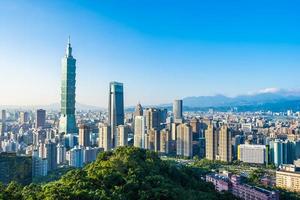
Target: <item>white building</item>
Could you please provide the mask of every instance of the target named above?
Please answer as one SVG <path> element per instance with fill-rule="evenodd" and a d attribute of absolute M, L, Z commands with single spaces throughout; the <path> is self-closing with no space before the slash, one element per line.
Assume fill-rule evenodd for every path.
<path fill-rule="evenodd" d="M 57 164 L 62 165 L 60 164 L 65 164 L 66 162 L 66 149 L 64 145 L 62 144 L 58 144 L 57 147 Z"/>
<path fill-rule="evenodd" d="M 263 164 L 267 162 L 266 150 L 266 146 L 264 145 L 255 145 L 243 144 L 238 146 L 238 160 L 239 160 L 246 163 Z"/>
<path fill-rule="evenodd" d="M 134 134 L 134 146 L 137 147 L 141 148 L 145 148 L 145 141 L 146 125 L 146 121 L 144 116 L 137 116 L 135 117 Z"/>

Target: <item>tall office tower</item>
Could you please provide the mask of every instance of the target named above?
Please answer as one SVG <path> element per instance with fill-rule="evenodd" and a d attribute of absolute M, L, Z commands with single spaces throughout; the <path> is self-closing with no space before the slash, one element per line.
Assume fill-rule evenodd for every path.
<path fill-rule="evenodd" d="M 1 132 L 0 132 L 2 136 L 6 131 L 6 110 L 2 110 L 2 115 L 1 122 L 2 120 L 1 128 Z"/>
<path fill-rule="evenodd" d="M 160 120 L 161 114 L 160 109 L 152 108 L 150 108 L 146 110 L 146 126 L 147 130 L 153 129 L 160 130 L 160 125 L 161 121 Z"/>
<path fill-rule="evenodd" d="M 90 146 L 90 127 L 86 125 L 82 124 L 79 127 L 79 144 L 80 146 L 84 146 L 85 147 Z"/>
<path fill-rule="evenodd" d="M 127 146 L 128 144 L 128 127 L 124 125 L 119 125 L 117 128 L 118 142 L 117 146 Z"/>
<path fill-rule="evenodd" d="M 6 110 L 2 110 L 1 114 L 2 112 L 2 119 L 1 117 L 2 123 L 5 123 L 6 121 Z"/>
<path fill-rule="evenodd" d="M 157 152 L 160 150 L 160 132 L 155 129 L 149 129 L 151 130 L 147 130 L 148 141 L 147 145 L 146 143 L 147 149 Z"/>
<path fill-rule="evenodd" d="M 44 148 L 45 147 L 44 151 L 45 155 L 45 159 L 46 157 L 48 161 L 48 171 L 51 171 L 57 168 L 57 152 L 56 143 L 53 142 L 49 140 L 46 140 L 45 144 Z"/>
<path fill-rule="evenodd" d="M 66 162 L 66 147 L 62 144 L 58 144 L 57 147 L 57 163 L 58 165 L 65 164 Z"/>
<path fill-rule="evenodd" d="M 212 125 L 214 124 L 209 124 L 205 132 L 205 136 L 206 150 L 206 158 L 209 160 L 215 160 L 216 158 L 217 153 L 218 149 L 218 130 Z"/>
<path fill-rule="evenodd" d="M 44 128 L 45 126 L 46 115 L 46 111 L 42 109 L 38 109 L 36 112 L 36 128 L 40 128 L 38 127 Z"/>
<path fill-rule="evenodd" d="M 140 103 L 138 103 L 135 109 L 134 116 L 134 117 L 137 116 L 143 116 L 143 109 Z"/>
<path fill-rule="evenodd" d="M 29 113 L 27 112 L 20 112 L 20 115 L 19 120 L 20 124 L 28 123 L 30 119 Z"/>
<path fill-rule="evenodd" d="M 181 124 L 177 126 L 177 155 L 182 156 L 188 157 L 192 157 L 193 154 L 192 149 L 192 135 L 191 126 L 187 124 Z"/>
<path fill-rule="evenodd" d="M 182 123 L 183 119 L 183 114 L 182 116 L 183 108 L 183 101 L 181 100 L 174 100 L 173 105 L 173 110 L 174 122 L 178 123 Z"/>
<path fill-rule="evenodd" d="M 99 147 L 104 149 L 104 151 L 110 151 L 112 147 L 111 143 L 112 139 L 111 134 L 112 136 L 111 131 L 111 127 L 107 124 L 100 124 L 99 127 Z"/>
<path fill-rule="evenodd" d="M 108 115 L 108 122 L 111 128 L 112 144 L 113 149 L 117 144 L 118 143 L 117 138 L 117 126 L 119 125 L 123 125 L 124 123 L 124 103 L 123 88 L 123 84 L 121 83 L 115 82 L 111 82 L 109 86 L 109 96 Z"/>
<path fill-rule="evenodd" d="M 65 134 L 74 133 L 72 134 L 77 133 L 75 114 L 75 106 L 76 74 L 76 60 L 72 55 L 72 48 L 70 42 L 70 38 L 66 49 L 66 54 L 62 59 L 62 70 L 61 91 L 61 115 L 59 123 L 59 130 L 60 132 L 64 132 Z"/>
<path fill-rule="evenodd" d="M 198 141 L 201 137 L 200 132 L 200 124 L 198 120 L 199 119 L 193 118 L 190 122 L 190 126 L 192 127 L 193 139 L 194 141 Z"/>
<path fill-rule="evenodd" d="M 171 132 L 167 129 L 162 129 L 160 132 L 160 152 L 165 154 L 169 154 L 171 150 Z"/>
<path fill-rule="evenodd" d="M 227 125 L 223 124 L 221 127 L 219 137 L 219 143 L 218 156 L 218 160 L 226 162 L 231 162 L 232 160 L 232 152 L 231 135 L 231 131 L 229 130 Z"/>
<path fill-rule="evenodd" d="M 146 128 L 145 117 L 143 116 L 137 116 L 135 117 L 134 134 L 134 146 L 137 147 L 141 148 L 145 148 L 145 138 Z"/>

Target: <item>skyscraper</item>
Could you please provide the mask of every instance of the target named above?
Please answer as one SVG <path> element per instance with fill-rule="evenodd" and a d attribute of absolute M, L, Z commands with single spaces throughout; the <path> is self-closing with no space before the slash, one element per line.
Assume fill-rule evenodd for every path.
<path fill-rule="evenodd" d="M 6 133 L 6 110 L 2 110 L 2 115 L 1 122 L 2 120 L 1 129 L 0 131 L 2 132 L 0 132 L 2 136 L 4 133 L 5 131 Z"/>
<path fill-rule="evenodd" d="M 121 83 L 115 82 L 111 82 L 109 86 L 109 96 L 108 115 L 108 122 L 111 128 L 112 143 L 112 147 L 114 147 L 118 144 L 117 137 L 117 126 L 119 125 L 123 125 L 124 123 L 124 105 L 123 88 L 123 84 Z"/>
<path fill-rule="evenodd" d="M 147 130 L 156 129 L 156 130 L 160 130 L 160 126 L 161 110 L 159 109 L 154 108 L 150 108 L 146 110 L 146 126 Z"/>
<path fill-rule="evenodd" d="M 107 124 L 100 124 L 99 127 L 99 147 L 104 149 L 104 151 L 108 151 L 111 150 L 111 138 L 112 140 L 111 133 L 111 127 Z"/>
<path fill-rule="evenodd" d="M 60 132 L 69 133 L 77 133 L 76 123 L 75 116 L 75 95 L 76 85 L 75 87 L 76 81 L 76 60 L 72 55 L 72 48 L 70 43 L 70 39 L 69 38 L 68 45 L 66 50 L 66 54 L 62 59 L 62 70 L 61 91 L 61 115 L 60 119 L 59 128 Z"/>
<path fill-rule="evenodd" d="M 209 160 L 215 160 L 216 158 L 217 153 L 218 149 L 218 130 L 216 129 L 212 123 L 211 122 L 208 126 L 207 130 L 205 131 L 206 153 L 206 158 Z"/>
<path fill-rule="evenodd" d="M 128 144 L 128 127 L 124 125 L 119 125 L 117 128 L 118 138 L 118 142 L 117 146 L 127 146 Z"/>
<path fill-rule="evenodd" d="M 160 152 L 165 154 L 169 154 L 171 151 L 171 132 L 167 129 L 162 129 L 160 132 Z"/>
<path fill-rule="evenodd" d="M 46 116 L 46 111 L 42 109 L 38 109 L 36 112 L 36 128 L 40 128 L 38 127 L 44 128 L 45 124 Z"/>
<path fill-rule="evenodd" d="M 62 144 L 58 144 L 57 147 L 57 164 L 65 164 L 66 162 L 66 147 Z"/>
<path fill-rule="evenodd" d="M 82 124 L 81 126 L 80 124 L 79 131 L 79 144 L 80 146 L 84 146 L 85 147 L 90 146 L 90 127 L 86 125 Z"/>
<path fill-rule="evenodd" d="M 137 116 L 135 117 L 134 134 L 134 146 L 137 147 L 141 148 L 145 148 L 145 138 L 146 128 L 145 117 L 143 116 Z"/>
<path fill-rule="evenodd" d="M 231 136 L 231 132 L 226 124 L 225 124 L 221 126 L 219 138 L 219 143 L 218 156 L 218 160 L 225 162 L 231 162 L 232 160 L 232 151 Z"/>
<path fill-rule="evenodd" d="M 19 119 L 20 124 L 28 123 L 30 119 L 29 120 L 30 116 L 29 118 L 29 113 L 27 112 L 20 112 L 20 116 Z"/>
<path fill-rule="evenodd" d="M 6 110 L 2 110 L 2 119 L 1 117 L 2 123 L 4 123 L 6 122 Z"/>
<path fill-rule="evenodd" d="M 186 124 L 181 124 L 177 126 L 177 155 L 182 156 L 188 157 L 192 157 L 193 153 L 192 148 L 192 129 L 190 125 Z"/>
<path fill-rule="evenodd" d="M 183 115 L 182 116 L 183 101 L 181 100 L 174 100 L 173 105 L 173 109 L 174 121 L 177 123 L 182 123 Z"/>
<path fill-rule="evenodd" d="M 143 109 L 140 103 L 138 103 L 135 109 L 134 116 L 134 117 L 137 116 L 143 116 Z"/>

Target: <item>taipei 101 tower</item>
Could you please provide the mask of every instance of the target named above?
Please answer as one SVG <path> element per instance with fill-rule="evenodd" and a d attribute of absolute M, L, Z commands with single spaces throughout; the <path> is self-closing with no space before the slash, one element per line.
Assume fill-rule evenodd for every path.
<path fill-rule="evenodd" d="M 62 134 L 63 131 L 66 134 L 72 133 L 71 134 L 77 133 L 75 114 L 75 97 L 76 85 L 75 87 L 76 81 L 76 60 L 72 55 L 72 49 L 70 41 L 70 37 L 69 36 L 68 44 L 66 50 L 66 54 L 62 59 L 62 66 L 61 89 L 61 114 L 59 124 L 59 130 Z"/>

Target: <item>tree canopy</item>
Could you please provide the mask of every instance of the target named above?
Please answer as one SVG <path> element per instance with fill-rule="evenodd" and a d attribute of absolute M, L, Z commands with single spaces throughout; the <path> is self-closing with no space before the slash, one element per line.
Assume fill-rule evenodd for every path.
<path fill-rule="evenodd" d="M 121 147 L 112 152 L 104 152 L 100 153 L 96 161 L 86 166 L 82 169 L 75 169 L 70 171 L 59 180 L 43 184 L 33 184 L 23 187 L 14 182 L 11 183 L 7 186 L 0 185 L 0 199 L 23 199 L 36 200 L 40 199 L 53 200 L 59 199 L 62 200 L 93 200 L 100 199 L 107 200 L 111 199 L 118 200 L 138 200 L 159 199 L 163 200 L 182 199 L 188 200 L 199 199 L 235 199 L 232 195 L 227 193 L 225 194 L 217 193 L 214 189 L 213 185 L 207 183 L 201 179 L 201 173 L 197 172 L 197 169 L 176 164 L 161 160 L 154 152 L 133 147 Z"/>

